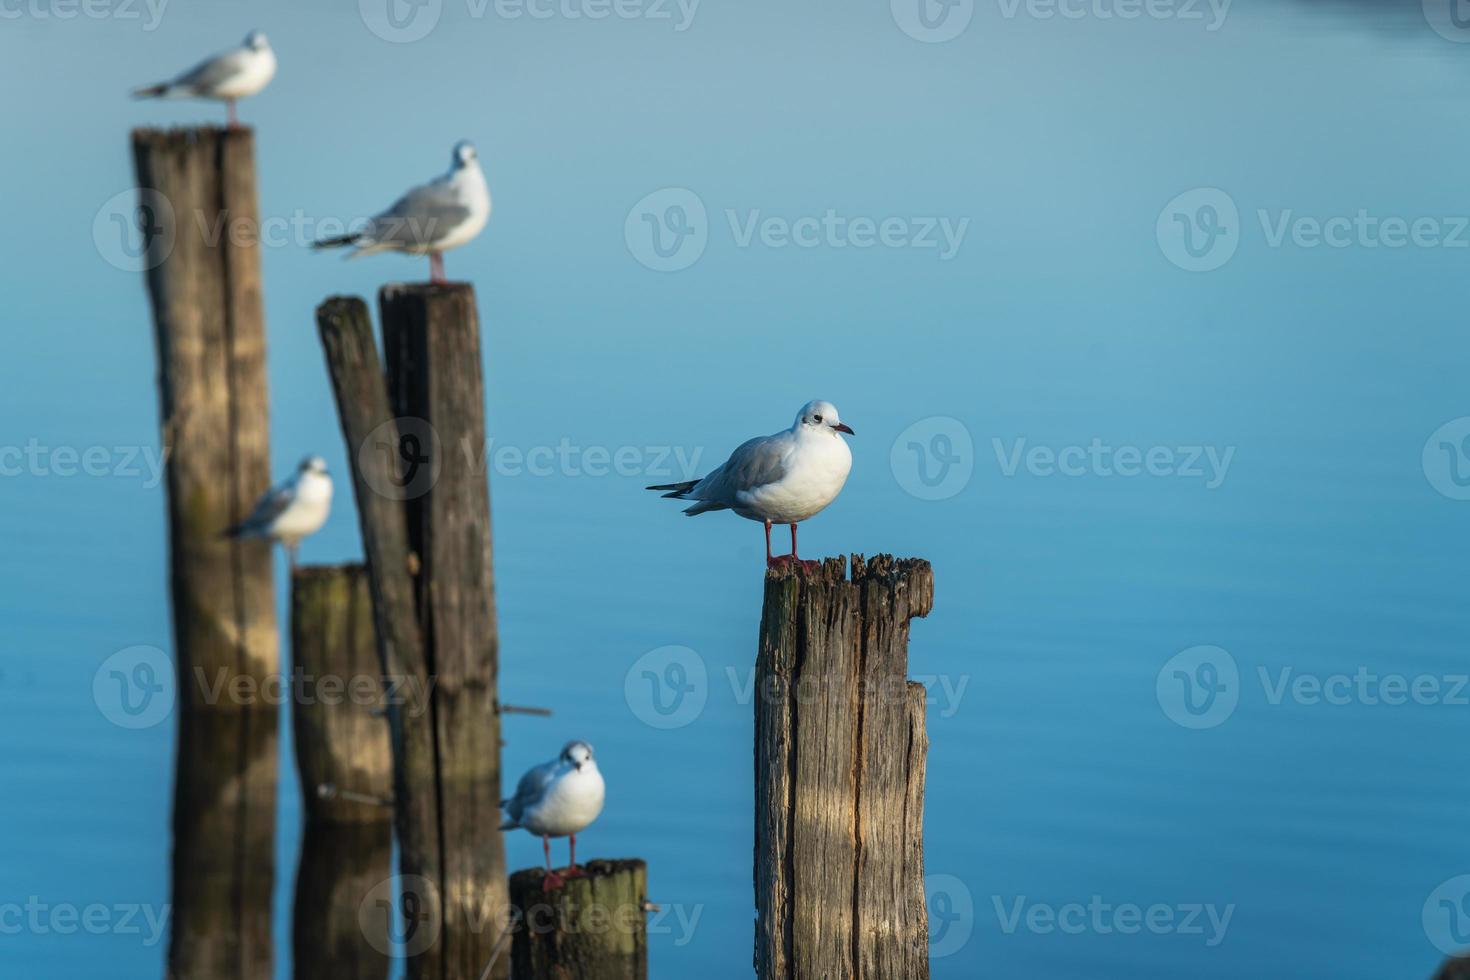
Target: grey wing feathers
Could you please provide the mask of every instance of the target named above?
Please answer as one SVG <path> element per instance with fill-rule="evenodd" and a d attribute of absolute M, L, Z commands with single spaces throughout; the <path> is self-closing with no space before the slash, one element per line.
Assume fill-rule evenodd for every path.
<path fill-rule="evenodd" d="M 257 532 L 266 529 L 291 504 L 293 495 L 289 486 L 283 485 L 271 489 L 260 499 L 250 513 L 234 530 L 238 532 Z"/>
<path fill-rule="evenodd" d="M 438 181 L 412 189 L 386 210 L 373 218 L 364 236 L 374 243 L 403 246 L 423 245 L 438 240 L 470 216 L 470 209 L 458 200 L 448 184 Z"/>
<path fill-rule="evenodd" d="M 725 463 L 689 491 L 688 498 L 728 508 L 738 501 L 738 494 L 778 481 L 785 476 L 787 454 L 785 442 L 779 435 L 753 438 L 739 446 Z M 699 513 L 699 509 L 691 508 L 685 513 Z"/>
<path fill-rule="evenodd" d="M 556 762 L 548 762 L 530 769 L 522 776 L 512 797 L 500 802 L 510 818 L 500 829 L 507 829 L 516 826 L 525 808 L 539 799 L 546 785 L 552 780 L 556 767 Z"/>
<path fill-rule="evenodd" d="M 170 85 L 174 87 L 207 93 L 239 72 L 247 56 L 247 52 L 236 50 L 213 57 L 203 62 L 176 78 Z"/>

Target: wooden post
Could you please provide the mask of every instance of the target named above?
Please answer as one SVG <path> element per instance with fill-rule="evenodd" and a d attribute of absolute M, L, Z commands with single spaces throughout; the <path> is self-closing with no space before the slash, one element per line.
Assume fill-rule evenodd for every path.
<path fill-rule="evenodd" d="M 267 385 L 252 131 L 195 129 L 164 131 L 139 129 L 131 135 L 141 209 L 145 214 L 147 285 L 154 316 L 167 486 L 171 598 L 179 716 L 169 972 L 172 977 L 269 978 L 272 970 L 271 909 L 277 768 L 277 708 L 260 695 L 279 668 L 270 544 L 224 539 L 220 532 L 244 516 L 271 482 Z"/>
<path fill-rule="evenodd" d="M 794 568 L 768 571 L 756 669 L 756 832 L 754 876 L 757 908 L 755 967 L 760 980 L 819 980 L 833 976 L 871 980 L 920 980 L 928 977 L 927 926 L 923 879 L 922 816 L 926 748 L 924 687 L 906 680 L 909 620 L 928 614 L 933 602 L 933 572 L 925 560 L 852 556 L 852 579 L 847 580 L 843 559 L 826 559 L 816 571 Z"/>
<path fill-rule="evenodd" d="M 293 967 L 297 980 L 387 980 L 390 948 L 387 917 L 360 914 L 365 899 L 391 874 L 392 794 L 388 723 L 381 713 L 384 701 L 367 570 L 362 564 L 298 567 L 292 578 L 292 722 L 306 824 L 296 882 L 293 922 Z"/>
<path fill-rule="evenodd" d="M 593 860 L 582 867 L 588 876 L 567 879 L 564 888 L 545 893 L 542 887 L 543 869 L 523 869 L 510 876 L 510 896 L 516 919 L 511 956 L 513 975 L 519 980 L 647 980 L 646 895 L 646 865 L 642 860 Z"/>
<path fill-rule="evenodd" d="M 355 487 L 387 672 L 418 680 L 430 694 L 428 712 L 415 720 L 398 713 L 393 741 L 402 871 L 431 881 L 443 924 L 441 940 L 409 960 L 409 977 L 480 978 L 509 914 L 502 838 L 498 830 L 500 789 L 497 697 L 498 645 L 494 608 L 487 474 L 483 465 L 485 430 L 478 329 L 473 292 L 466 284 L 385 287 L 381 297 L 388 379 L 380 369 L 365 305 L 355 299 L 331 298 L 317 312 L 353 468 Z M 491 976 L 506 977 L 509 962 L 501 956 Z"/>

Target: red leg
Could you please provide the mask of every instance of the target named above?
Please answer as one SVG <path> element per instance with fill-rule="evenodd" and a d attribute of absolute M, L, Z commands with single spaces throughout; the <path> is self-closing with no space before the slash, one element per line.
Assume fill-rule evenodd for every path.
<path fill-rule="evenodd" d="M 583 877 L 587 875 L 577 867 L 575 856 L 575 846 L 576 840 L 575 835 L 569 835 L 570 847 L 570 866 L 566 873 L 566 877 Z"/>
<path fill-rule="evenodd" d="M 431 283 L 441 283 L 445 282 L 443 260 L 442 253 L 434 252 L 430 252 L 431 274 Z"/>
<path fill-rule="evenodd" d="M 768 567 L 774 566 L 775 562 L 771 549 L 771 533 L 772 525 L 771 521 L 767 520 L 764 523 L 766 547 L 766 558 Z"/>
<path fill-rule="evenodd" d="M 794 561 L 799 561 L 797 546 L 797 523 L 790 523 L 791 545 L 791 559 Z"/>
<path fill-rule="evenodd" d="M 561 888 L 564 884 L 564 880 L 554 872 L 551 865 L 549 836 L 543 835 L 543 846 L 546 864 L 546 871 L 542 885 L 543 891 L 549 891 L 555 888 Z"/>
<path fill-rule="evenodd" d="M 238 121 L 236 113 L 236 100 L 232 98 L 226 100 L 228 115 L 228 125 L 230 129 L 238 128 Z"/>

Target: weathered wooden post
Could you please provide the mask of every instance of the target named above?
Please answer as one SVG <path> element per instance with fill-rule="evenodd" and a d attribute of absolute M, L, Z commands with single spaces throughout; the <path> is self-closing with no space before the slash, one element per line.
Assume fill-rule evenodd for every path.
<path fill-rule="evenodd" d="M 292 578 L 291 622 L 293 665 L 291 681 L 293 731 L 306 823 L 296 882 L 293 922 L 293 963 L 296 980 L 386 980 L 389 970 L 389 924 L 385 916 L 362 914 L 362 905 L 377 886 L 391 875 L 392 809 L 391 761 L 384 701 L 367 570 L 362 564 L 298 567 Z"/>
<path fill-rule="evenodd" d="M 760 980 L 820 980 L 837 977 L 871 980 L 914 980 L 928 977 L 928 934 L 923 879 L 922 818 L 926 748 L 924 687 L 906 679 L 909 620 L 927 615 L 933 603 L 933 572 L 925 560 L 853 556 L 850 581 L 842 559 L 827 559 L 814 571 L 798 567 L 768 571 L 756 669 L 756 831 L 754 876 L 757 913 L 754 966 Z"/>
<path fill-rule="evenodd" d="M 260 695 L 279 667 L 270 545 L 257 541 L 225 540 L 220 532 L 244 516 L 271 481 L 267 386 L 253 142 L 250 129 L 134 130 L 132 144 L 145 236 L 147 284 L 154 316 L 167 487 L 171 597 L 179 727 L 176 785 L 169 974 L 174 977 L 269 978 L 272 970 L 271 907 L 277 767 L 277 707 Z"/>
<path fill-rule="evenodd" d="M 543 869 L 535 868 L 519 870 L 510 878 L 510 896 L 516 919 L 511 950 L 512 974 L 518 980 L 648 980 L 646 914 L 648 907 L 645 862 L 636 859 L 591 861 L 582 867 L 587 876 L 567 878 L 564 887 L 548 893 L 542 890 Z"/>
<path fill-rule="evenodd" d="M 430 691 L 429 710 L 419 719 L 391 710 L 402 871 L 431 881 L 442 917 L 442 937 L 409 961 L 410 977 L 479 978 L 509 917 L 503 844 L 498 828 L 500 789 L 497 690 L 498 650 L 494 605 L 487 473 L 484 468 L 485 427 L 478 330 L 473 291 L 465 284 L 385 287 L 381 297 L 387 375 L 380 369 L 366 307 L 360 300 L 334 297 L 318 308 L 318 320 L 352 465 L 386 672 L 420 680 L 421 690 Z M 499 957 L 492 976 L 507 976 L 508 959 Z"/>

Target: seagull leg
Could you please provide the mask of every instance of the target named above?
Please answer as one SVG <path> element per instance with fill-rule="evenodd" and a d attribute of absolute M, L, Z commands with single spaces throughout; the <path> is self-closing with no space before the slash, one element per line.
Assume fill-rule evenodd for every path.
<path fill-rule="evenodd" d="M 236 100 L 233 98 L 226 99 L 228 118 L 228 128 L 233 129 L 239 128 L 236 110 Z"/>
<path fill-rule="evenodd" d="M 442 253 L 436 252 L 430 252 L 431 275 L 430 279 L 431 283 L 444 283 L 445 279 Z"/>
<path fill-rule="evenodd" d="M 789 559 L 792 563 L 801 565 L 810 571 L 815 571 L 820 563 L 813 560 L 804 561 L 799 558 L 797 552 L 797 523 L 790 523 L 791 543 L 791 552 Z"/>
<path fill-rule="evenodd" d="M 767 519 L 764 524 L 766 547 L 766 558 L 768 568 L 775 567 L 780 564 L 780 561 L 772 555 L 771 546 L 771 536 L 772 522 Z"/>
<path fill-rule="evenodd" d="M 289 541 L 285 543 L 288 556 L 289 569 L 294 574 L 297 564 L 297 554 L 299 543 L 295 541 Z"/>
<path fill-rule="evenodd" d="M 575 859 L 575 849 L 576 839 L 574 834 L 569 836 L 570 848 L 570 866 L 567 870 L 566 877 L 585 877 L 587 874 L 578 868 Z"/>
<path fill-rule="evenodd" d="M 563 878 L 555 873 L 551 866 L 550 847 L 550 837 L 542 834 L 546 866 L 546 873 L 543 879 L 542 888 L 544 892 L 562 887 L 565 883 Z"/>

